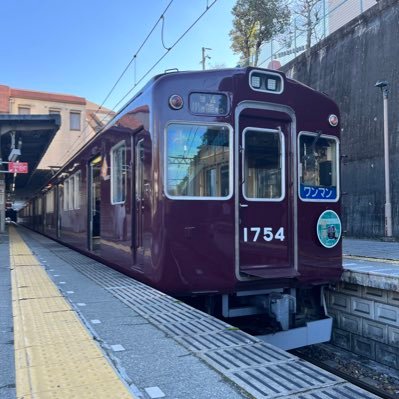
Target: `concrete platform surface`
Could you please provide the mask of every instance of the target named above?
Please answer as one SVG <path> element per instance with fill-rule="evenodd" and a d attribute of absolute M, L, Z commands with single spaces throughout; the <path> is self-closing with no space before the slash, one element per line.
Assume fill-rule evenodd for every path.
<path fill-rule="evenodd" d="M 355 284 L 391 291 L 399 291 L 399 242 L 386 242 L 378 240 L 368 240 L 343 238 L 343 249 L 344 259 L 343 263 L 344 271 L 342 278 L 343 281 Z"/>
<path fill-rule="evenodd" d="M 323 370 L 317 368 L 282 350 L 267 344 L 227 324 L 188 306 L 181 302 L 117 272 L 93 260 L 71 250 L 45 237 L 22 228 L 18 228 L 19 233 L 32 253 L 84 324 L 92 339 L 96 341 L 104 354 L 134 396 L 145 399 L 166 398 L 180 399 L 287 398 L 372 398 L 376 397 Z M 15 377 L 13 360 L 10 350 L 15 350 L 11 312 L 11 303 L 20 300 L 16 296 L 11 302 L 11 287 L 8 278 L 1 278 L 0 285 L 3 293 L 0 297 L 0 306 L 5 309 L 0 348 L 6 350 L 0 369 L 0 398 L 15 397 Z M 2 257 L 2 269 L 3 277 L 9 274 L 10 263 Z M 4 242 L 0 246 L 0 254 L 10 255 Z M 27 288 L 34 292 L 34 287 L 29 283 Z"/>

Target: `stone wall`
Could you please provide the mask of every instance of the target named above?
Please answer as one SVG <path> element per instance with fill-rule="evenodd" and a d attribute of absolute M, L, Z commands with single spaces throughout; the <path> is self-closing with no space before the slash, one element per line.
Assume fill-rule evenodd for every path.
<path fill-rule="evenodd" d="M 332 343 L 340 347 L 379 362 L 393 368 L 399 369 L 399 292 L 342 282 L 333 290 L 328 290 L 328 313 L 334 320 Z"/>
<path fill-rule="evenodd" d="M 396 171 L 399 160 L 399 24 L 399 2 L 395 0 L 380 0 L 377 4 L 286 65 L 282 69 L 287 75 L 329 95 L 336 101 L 341 111 L 341 150 L 345 157 L 342 164 L 343 202 L 343 228 L 349 236 L 366 237 L 380 237 L 384 235 L 384 205 L 385 201 L 383 147 L 383 99 L 381 91 L 374 85 L 379 80 L 389 80 L 391 89 L 389 104 L 390 156 L 393 221 L 393 234 L 399 238 L 399 175 Z"/>

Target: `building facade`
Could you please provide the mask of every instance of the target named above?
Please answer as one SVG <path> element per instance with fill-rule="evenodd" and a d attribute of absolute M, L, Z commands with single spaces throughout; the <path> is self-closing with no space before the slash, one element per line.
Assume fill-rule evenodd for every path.
<path fill-rule="evenodd" d="M 47 169 L 61 166 L 98 131 L 107 123 L 115 113 L 105 108 L 98 110 L 99 106 L 81 97 L 70 95 L 27 90 L 17 89 L 4 85 L 0 85 L 0 113 L 25 115 L 30 114 L 34 115 L 39 114 L 59 114 L 61 117 L 61 126 L 43 158 L 38 166 L 38 169 Z"/>

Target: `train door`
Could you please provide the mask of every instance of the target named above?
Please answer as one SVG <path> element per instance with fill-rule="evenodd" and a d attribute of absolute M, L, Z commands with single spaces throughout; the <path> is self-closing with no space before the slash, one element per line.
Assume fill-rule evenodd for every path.
<path fill-rule="evenodd" d="M 88 192 L 89 204 L 88 209 L 89 213 L 88 218 L 89 223 L 88 230 L 89 234 L 88 235 L 89 241 L 88 245 L 90 251 L 96 251 L 100 249 L 101 227 L 101 172 L 102 158 L 100 155 L 89 162 L 88 185 Z"/>
<path fill-rule="evenodd" d="M 285 113 L 274 110 L 272 106 L 262 106 L 258 104 L 241 105 L 237 111 L 237 123 L 236 130 L 238 138 L 236 181 L 237 237 L 237 268 L 241 277 L 247 275 L 268 278 L 283 278 L 296 276 L 297 272 L 294 241 L 296 241 L 294 217 L 296 203 L 293 197 L 293 185 L 295 184 L 291 142 L 292 128 L 291 118 Z"/>

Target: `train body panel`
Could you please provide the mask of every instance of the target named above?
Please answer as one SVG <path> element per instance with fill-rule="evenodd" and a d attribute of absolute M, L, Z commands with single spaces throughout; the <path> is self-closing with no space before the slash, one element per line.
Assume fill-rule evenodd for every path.
<path fill-rule="evenodd" d="M 44 193 L 38 196 L 44 202 L 42 215 L 34 214 L 34 206 L 28 205 L 20 216 L 20 220 L 34 229 L 103 260 L 126 273 L 163 291 L 178 295 L 209 294 L 225 294 L 276 287 L 292 288 L 338 281 L 342 270 L 341 243 L 331 215 L 321 218 L 326 211 L 340 215 L 339 170 L 339 128 L 329 123 L 329 115 L 339 116 L 338 109 L 331 99 L 276 72 L 248 68 L 199 72 L 170 73 L 156 77 L 113 120 L 52 178 Z M 269 90 L 261 85 L 265 76 L 271 78 Z"/>

